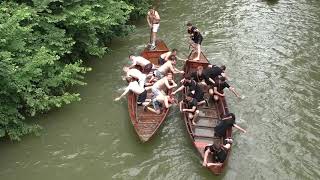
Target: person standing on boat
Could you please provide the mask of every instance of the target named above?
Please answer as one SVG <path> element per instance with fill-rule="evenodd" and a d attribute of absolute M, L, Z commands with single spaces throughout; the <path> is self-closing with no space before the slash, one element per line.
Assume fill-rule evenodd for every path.
<path fill-rule="evenodd" d="M 141 67 L 142 68 L 142 72 L 145 74 L 149 74 L 153 67 L 153 65 L 150 61 L 146 59 L 141 56 L 139 56 L 129 55 L 129 59 L 132 61 L 132 65 L 129 66 L 129 69 L 131 69 L 135 67 L 137 65 Z"/>
<path fill-rule="evenodd" d="M 189 35 L 190 33 L 190 39 L 193 41 L 194 45 L 192 45 L 197 51 L 197 57 L 192 60 L 200 60 L 201 49 L 201 45 L 203 38 L 198 28 L 194 26 L 189 22 L 188 24 L 187 22 L 187 31 Z"/>
<path fill-rule="evenodd" d="M 198 116 L 199 112 L 199 110 L 197 110 L 197 105 L 198 103 L 196 99 L 194 98 L 192 93 L 188 93 L 186 96 L 185 100 L 182 100 L 180 103 L 180 112 L 184 112 L 188 113 L 188 119 L 191 120 L 193 125 L 196 125 L 196 120 Z M 183 104 L 187 105 L 186 106 L 186 108 L 183 108 Z"/>
<path fill-rule="evenodd" d="M 156 39 L 156 34 L 159 28 L 160 24 L 160 18 L 159 14 L 155 9 L 153 6 L 148 12 L 147 15 L 147 20 L 148 24 L 151 29 L 151 33 L 150 36 L 151 34 L 150 40 L 151 45 L 150 49 L 155 49 L 156 47 L 156 43 L 155 45 Z"/>
<path fill-rule="evenodd" d="M 124 67 L 123 70 L 126 74 L 126 77 L 131 77 L 137 79 L 140 86 L 140 87 L 144 88 L 145 87 L 146 79 L 147 76 L 137 69 L 129 69 L 128 67 Z"/>
<path fill-rule="evenodd" d="M 140 86 L 137 80 L 138 79 L 136 79 L 132 77 L 126 77 L 126 79 L 129 84 L 123 93 L 118 97 L 114 99 L 114 101 L 118 101 L 130 91 L 131 91 L 138 96 L 137 100 L 137 104 L 140 105 L 146 100 L 147 96 L 147 92 L 144 88 Z"/>
<path fill-rule="evenodd" d="M 226 136 L 226 132 L 228 128 L 233 127 L 234 127 L 238 129 L 244 133 L 246 133 L 246 130 L 242 128 L 235 123 L 235 115 L 232 113 L 228 113 L 230 114 L 224 115 L 224 116 L 221 120 L 219 124 L 214 128 L 215 134 L 215 136 L 221 137 L 225 137 Z"/>
<path fill-rule="evenodd" d="M 165 53 L 161 54 L 158 61 L 159 65 L 162 65 L 170 59 L 172 59 L 171 55 L 172 56 L 176 56 L 177 54 L 177 49 L 172 49 L 172 51 L 169 51 Z"/>
<path fill-rule="evenodd" d="M 194 98 L 197 100 L 197 105 L 201 105 L 207 102 L 206 101 L 204 98 L 204 93 L 199 85 L 192 79 L 191 80 L 191 76 L 187 74 L 181 81 L 182 83 L 181 87 L 180 87 L 171 94 L 174 95 L 178 92 L 184 90 L 187 86 L 193 97 Z"/>
<path fill-rule="evenodd" d="M 176 64 L 176 59 L 174 58 L 169 58 L 169 60 L 154 71 L 152 76 L 149 81 L 149 82 L 153 82 L 155 78 L 159 80 L 160 79 L 168 73 L 171 72 L 175 74 L 180 73 L 182 73 L 183 75 L 184 71 L 183 71 L 178 70 L 175 66 Z"/>
<path fill-rule="evenodd" d="M 219 145 L 221 146 L 214 144 L 210 144 L 206 146 L 204 152 L 205 150 L 203 163 L 202 165 L 206 167 L 215 166 L 222 166 L 224 161 L 226 160 L 227 156 L 233 142 L 234 141 L 230 138 L 226 138 L 224 142 L 224 145 Z M 212 158 L 213 162 L 208 162 L 208 156 L 211 155 L 214 157 Z"/>
<path fill-rule="evenodd" d="M 219 81 L 213 85 L 213 88 L 214 100 L 218 101 L 219 97 L 224 97 L 225 95 L 223 90 L 225 89 L 223 88 L 228 88 L 229 90 L 233 92 L 233 94 L 240 99 L 241 97 L 235 90 L 234 88 L 229 85 L 226 81 L 225 77 L 221 77 L 217 80 Z"/>

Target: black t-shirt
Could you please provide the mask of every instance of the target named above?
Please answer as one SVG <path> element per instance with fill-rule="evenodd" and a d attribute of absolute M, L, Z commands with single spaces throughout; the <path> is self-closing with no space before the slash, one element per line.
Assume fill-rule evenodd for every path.
<path fill-rule="evenodd" d="M 219 136 L 220 136 L 224 137 L 226 132 L 228 128 L 233 127 L 235 123 L 235 119 L 231 118 L 230 119 L 222 120 L 220 122 L 214 129 L 216 134 Z"/>
<path fill-rule="evenodd" d="M 202 89 L 201 88 L 196 82 L 195 80 L 191 80 L 190 84 L 189 82 L 185 82 L 183 85 L 186 87 L 189 87 L 189 91 L 195 91 L 194 97 L 196 97 L 198 95 L 202 95 L 203 93 Z"/>
<path fill-rule="evenodd" d="M 188 28 L 188 33 L 192 35 L 191 39 L 194 40 L 200 39 L 202 36 L 199 31 L 195 31 L 197 30 L 197 27 L 193 26 L 192 26 L 190 30 Z"/>
<path fill-rule="evenodd" d="M 196 99 L 194 97 L 192 100 L 187 102 L 187 107 L 188 109 L 192 109 L 194 106 L 197 107 L 197 103 L 198 103 Z"/>
<path fill-rule="evenodd" d="M 203 72 L 201 72 L 203 73 L 199 75 L 197 72 L 195 72 L 191 73 L 191 75 L 192 79 L 196 81 L 196 82 L 200 82 L 204 80 L 205 78 L 205 76 Z"/>
<path fill-rule="evenodd" d="M 218 162 L 223 163 L 227 157 L 227 152 L 229 151 L 222 146 L 216 145 L 205 146 L 205 152 L 208 148 L 213 154 L 213 158 L 214 162 Z"/>
<path fill-rule="evenodd" d="M 230 85 L 226 82 L 225 81 L 223 82 L 219 81 L 221 82 L 219 82 L 215 84 L 214 83 L 214 87 L 217 87 L 217 91 L 220 93 L 223 93 L 224 88 L 230 88 Z"/>
<path fill-rule="evenodd" d="M 212 68 L 206 68 L 204 72 L 205 76 L 207 79 L 210 78 L 214 80 L 215 80 L 216 76 L 217 77 L 223 73 L 223 71 L 220 67 L 216 66 L 212 66 Z"/>

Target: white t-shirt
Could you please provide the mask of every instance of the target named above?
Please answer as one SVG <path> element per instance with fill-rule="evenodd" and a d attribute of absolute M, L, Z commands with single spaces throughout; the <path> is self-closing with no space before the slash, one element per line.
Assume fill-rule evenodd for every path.
<path fill-rule="evenodd" d="M 142 73 L 142 72 L 137 69 L 129 69 L 127 72 L 127 77 L 133 77 L 140 80 L 145 79 L 145 77 L 146 75 Z"/>
<path fill-rule="evenodd" d="M 132 60 L 134 65 L 139 65 L 143 67 L 150 63 L 150 61 L 140 56 L 133 56 Z"/>
<path fill-rule="evenodd" d="M 140 84 L 136 81 L 132 81 L 134 82 L 130 82 L 127 88 L 127 90 L 131 90 L 132 91 L 136 94 L 138 95 L 145 91 L 145 89 L 139 85 Z"/>

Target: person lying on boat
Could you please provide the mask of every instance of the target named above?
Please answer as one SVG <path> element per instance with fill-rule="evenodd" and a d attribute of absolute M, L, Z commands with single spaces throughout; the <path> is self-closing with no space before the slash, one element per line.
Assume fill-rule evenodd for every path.
<path fill-rule="evenodd" d="M 158 31 L 160 23 L 160 18 L 159 14 L 155 9 L 153 6 L 148 12 L 147 15 L 147 21 L 152 33 L 151 34 L 150 40 L 151 45 L 150 49 L 152 50 L 156 48 L 156 43 L 155 45 L 157 31 Z"/>
<path fill-rule="evenodd" d="M 123 67 L 123 71 L 126 73 L 126 77 L 131 77 L 137 79 L 138 83 L 139 83 L 140 87 L 144 88 L 145 86 L 146 80 L 146 76 L 147 78 L 146 74 L 143 74 L 140 70 L 133 68 L 134 69 L 130 69 L 127 67 Z"/>
<path fill-rule="evenodd" d="M 151 87 L 147 87 L 145 88 L 148 90 L 151 88 L 152 92 L 155 97 L 159 95 L 160 93 L 166 89 L 171 89 L 178 86 L 177 85 L 173 80 L 173 76 L 172 73 L 168 73 L 168 74 L 159 80 L 154 83 Z"/>
<path fill-rule="evenodd" d="M 183 90 L 187 87 L 189 88 L 187 89 L 191 92 L 193 99 L 194 97 L 197 101 L 197 105 L 201 105 L 206 103 L 205 99 L 204 98 L 204 93 L 201 88 L 195 81 L 196 80 L 191 79 L 191 76 L 188 74 L 186 74 L 184 78 L 181 80 L 182 84 L 180 87 L 173 92 L 172 91 L 172 95 L 174 95 L 178 92 Z"/>
<path fill-rule="evenodd" d="M 184 71 L 181 71 L 179 70 L 175 67 L 176 63 L 176 58 L 173 56 L 171 56 L 171 59 L 170 59 L 166 62 L 153 72 L 153 74 L 149 81 L 150 83 L 154 81 L 156 79 L 158 80 L 165 76 L 167 73 L 171 72 L 175 74 L 180 73 L 184 74 Z"/>
<path fill-rule="evenodd" d="M 165 53 L 161 54 L 158 60 L 159 65 L 162 65 L 169 60 L 169 57 L 173 55 L 174 56 L 178 55 L 177 54 L 177 49 L 172 49 L 172 50 Z"/>
<path fill-rule="evenodd" d="M 200 85 L 203 86 L 207 86 L 207 84 L 205 82 L 205 75 L 203 71 L 203 66 L 198 66 L 197 69 L 197 71 L 191 73 L 191 78 Z"/>
<path fill-rule="evenodd" d="M 129 84 L 123 93 L 118 97 L 114 99 L 114 101 L 118 101 L 130 91 L 131 91 L 138 96 L 137 100 L 137 104 L 139 105 L 143 105 L 141 104 L 146 101 L 147 96 L 147 92 L 144 88 L 140 86 L 137 80 L 138 79 L 136 79 L 132 77 L 126 77 L 126 79 Z"/>
<path fill-rule="evenodd" d="M 196 99 L 194 98 L 192 93 L 188 93 L 185 98 L 185 99 L 180 102 L 180 112 L 184 112 L 188 113 L 188 119 L 191 120 L 193 125 L 196 125 L 196 120 L 199 114 L 199 110 L 197 110 L 197 105 L 198 103 Z M 186 105 L 185 108 L 183 108 L 184 104 Z"/>
<path fill-rule="evenodd" d="M 193 42 L 194 43 L 194 47 L 197 51 L 197 56 L 192 60 L 200 60 L 201 49 L 201 45 L 203 38 L 198 28 L 194 26 L 189 22 L 188 24 L 187 22 L 187 31 L 189 35 L 190 33 L 190 38 Z"/>
<path fill-rule="evenodd" d="M 215 136 L 220 137 L 226 137 L 226 132 L 228 128 L 234 127 L 238 129 L 244 133 L 246 133 L 246 130 L 237 125 L 235 121 L 235 115 L 233 113 L 229 113 L 229 114 L 224 115 L 219 123 L 214 129 L 215 132 Z"/>
<path fill-rule="evenodd" d="M 141 72 L 145 74 L 149 74 L 153 67 L 153 64 L 148 60 L 140 56 L 129 55 L 129 59 L 133 62 L 132 63 L 129 67 L 129 69 L 131 69 L 135 67 L 137 65 L 141 67 L 142 69 L 142 71 Z"/>
<path fill-rule="evenodd" d="M 152 97 L 155 97 L 151 100 L 153 107 L 154 108 L 152 108 L 147 105 L 144 108 L 144 110 L 148 110 L 154 113 L 159 114 L 161 113 L 161 107 L 165 107 L 166 109 L 170 108 L 171 105 L 175 102 L 174 99 L 169 96 L 165 95 L 164 93 L 160 92 L 158 95 L 154 96 Z"/>
<path fill-rule="evenodd" d="M 203 164 L 202 165 L 206 167 L 215 166 L 222 166 L 224 161 L 226 160 L 227 156 L 233 142 L 234 141 L 230 138 L 226 138 L 224 142 L 224 145 L 220 145 L 212 144 L 207 145 L 204 150 L 205 151 L 204 156 Z M 210 154 L 212 157 L 212 162 L 208 162 L 208 158 Z"/>
<path fill-rule="evenodd" d="M 236 97 L 241 98 L 241 96 L 236 92 L 234 88 L 229 85 L 226 81 L 225 77 L 220 77 L 217 82 L 213 85 L 213 88 L 214 100 L 218 101 L 219 97 L 224 97 L 225 95 L 223 90 L 225 89 L 223 88 L 228 88 L 232 93 L 233 91 L 233 95 L 234 93 Z"/>

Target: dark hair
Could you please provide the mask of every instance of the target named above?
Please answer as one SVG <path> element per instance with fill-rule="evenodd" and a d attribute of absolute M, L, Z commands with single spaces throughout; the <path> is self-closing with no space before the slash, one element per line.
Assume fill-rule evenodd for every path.
<path fill-rule="evenodd" d="M 130 55 L 127 57 L 131 58 L 129 57 L 134 56 L 134 54 L 128 54 Z"/>
<path fill-rule="evenodd" d="M 169 58 L 169 60 L 173 61 L 177 60 L 176 59 L 175 55 L 170 55 Z"/>
<path fill-rule="evenodd" d="M 175 47 L 173 50 L 172 48 L 172 52 L 176 51 L 177 52 L 178 51 Z"/>
<path fill-rule="evenodd" d="M 188 22 L 187 25 L 188 26 L 192 26 L 192 23 Z"/>
<path fill-rule="evenodd" d="M 223 64 L 220 68 L 224 71 L 226 70 L 226 66 L 224 65 Z"/>
<path fill-rule="evenodd" d="M 190 91 L 189 93 L 187 93 L 186 97 L 193 97 L 193 95 Z"/>
<path fill-rule="evenodd" d="M 185 74 L 184 77 L 184 79 L 189 80 L 191 80 L 191 76 L 189 74 Z"/>
<path fill-rule="evenodd" d="M 221 81 L 225 81 L 226 79 L 226 78 L 222 76 L 219 78 Z"/>

